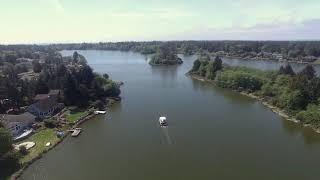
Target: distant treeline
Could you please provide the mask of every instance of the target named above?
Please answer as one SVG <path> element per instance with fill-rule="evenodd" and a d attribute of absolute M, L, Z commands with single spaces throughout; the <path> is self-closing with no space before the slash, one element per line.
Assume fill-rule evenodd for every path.
<path fill-rule="evenodd" d="M 44 45 L 0 45 L 0 51 L 17 51 L 23 53 L 36 50 L 40 51 L 57 50 L 109 50 L 132 51 L 144 54 L 151 54 L 156 53 L 161 45 L 165 45 L 178 51 L 179 53 L 191 55 L 196 53 L 201 50 L 211 53 L 219 53 L 224 56 L 233 56 L 241 58 L 260 58 L 282 60 L 280 59 L 295 61 L 309 61 L 309 62 L 317 60 L 320 56 L 320 41 L 170 41 L 166 42 L 162 41 L 150 41 L 148 42 L 111 42 L 89 43 L 56 44 Z"/>

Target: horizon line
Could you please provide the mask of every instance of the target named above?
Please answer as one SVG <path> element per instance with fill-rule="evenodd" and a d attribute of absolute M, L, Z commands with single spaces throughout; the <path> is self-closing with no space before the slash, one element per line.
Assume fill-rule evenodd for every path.
<path fill-rule="evenodd" d="M 95 41 L 89 42 L 91 41 L 87 41 L 79 42 L 81 41 L 75 42 L 41 42 L 35 43 L 29 42 L 31 43 L 0 43 L 0 46 L 4 46 L 23 45 L 38 45 L 42 46 L 47 45 L 69 44 L 89 44 L 108 43 L 116 43 L 135 42 L 137 43 L 142 42 L 181 42 L 186 41 L 184 42 L 191 41 L 217 41 L 215 42 L 222 41 L 233 41 L 246 42 L 244 41 L 251 42 L 315 42 L 320 41 L 320 39 L 290 39 L 292 40 L 287 39 L 285 40 L 273 39 L 265 40 L 267 39 L 262 40 L 258 40 L 234 39 L 214 40 L 206 40 L 202 39 L 196 40 L 184 39 L 186 40 L 134 40 L 114 41 Z"/>

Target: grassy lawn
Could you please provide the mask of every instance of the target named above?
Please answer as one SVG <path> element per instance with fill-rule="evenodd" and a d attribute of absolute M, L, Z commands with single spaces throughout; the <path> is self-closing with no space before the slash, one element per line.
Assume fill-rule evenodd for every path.
<path fill-rule="evenodd" d="M 73 123 L 75 122 L 80 118 L 89 114 L 88 113 L 87 111 L 71 111 L 69 115 L 68 114 L 66 118 L 68 122 Z"/>
<path fill-rule="evenodd" d="M 319 59 L 315 61 L 314 64 L 320 64 L 320 59 Z"/>
<path fill-rule="evenodd" d="M 59 141 L 59 139 L 56 135 L 56 133 L 54 129 L 43 129 L 45 130 L 41 130 L 41 131 L 34 134 L 25 140 L 24 142 L 29 141 L 35 142 L 37 144 L 32 148 L 30 149 L 28 154 L 20 159 L 21 163 L 24 163 L 29 161 L 38 156 L 42 153 L 50 148 L 51 147 L 45 147 L 45 144 L 48 142 L 52 143 L 51 144 L 51 146 L 55 144 Z"/>

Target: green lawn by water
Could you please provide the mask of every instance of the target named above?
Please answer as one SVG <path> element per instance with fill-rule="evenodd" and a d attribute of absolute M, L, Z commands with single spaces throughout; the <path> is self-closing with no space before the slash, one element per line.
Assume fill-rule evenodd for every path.
<path fill-rule="evenodd" d="M 315 61 L 314 64 L 320 64 L 320 59 L 319 59 Z"/>
<path fill-rule="evenodd" d="M 35 142 L 36 144 L 34 147 L 28 150 L 29 152 L 27 155 L 21 158 L 21 163 L 25 163 L 40 155 L 42 153 L 48 150 L 51 147 L 46 147 L 45 144 L 49 142 L 51 143 L 51 146 L 59 142 L 60 139 L 56 136 L 56 133 L 54 129 L 44 129 L 34 134 L 25 140 L 23 141 L 26 142 Z"/>
<path fill-rule="evenodd" d="M 86 116 L 87 114 L 88 116 L 88 112 L 86 111 L 71 111 L 69 115 L 68 114 L 66 118 L 68 122 L 73 123 L 75 122 L 82 117 Z"/>

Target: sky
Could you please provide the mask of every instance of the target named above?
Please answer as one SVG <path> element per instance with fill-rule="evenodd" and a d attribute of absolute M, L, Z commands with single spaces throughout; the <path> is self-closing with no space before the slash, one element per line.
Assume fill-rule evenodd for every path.
<path fill-rule="evenodd" d="M 116 41 L 139 41 L 162 40 L 320 40 L 320 0 L 0 0 L 0 44 L 41 43 L 99 42 Z"/>

